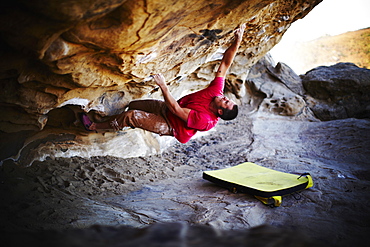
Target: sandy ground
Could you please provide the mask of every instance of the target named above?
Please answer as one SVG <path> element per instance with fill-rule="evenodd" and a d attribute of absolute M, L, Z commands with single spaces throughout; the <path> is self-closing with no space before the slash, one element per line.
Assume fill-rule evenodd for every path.
<path fill-rule="evenodd" d="M 159 222 L 184 222 L 190 225 L 209 225 L 221 230 L 238 230 L 266 224 L 286 229 L 297 229 L 320 243 L 329 246 L 365 246 L 370 230 L 370 210 L 368 206 L 370 195 L 370 122 L 366 120 L 349 119 L 326 122 L 316 122 L 302 121 L 270 115 L 250 114 L 245 111 L 235 121 L 219 123 L 216 131 L 206 136 L 193 140 L 186 144 L 176 144 L 160 155 L 126 159 L 111 157 L 96 157 L 89 159 L 77 158 L 62 158 L 34 163 L 31 167 L 21 168 L 10 162 L 5 162 L 0 169 L 0 198 L 1 233 L 6 234 L 22 231 L 58 230 L 89 227 L 95 225 L 144 227 Z M 305 172 L 310 172 L 314 180 L 314 187 L 300 193 L 301 199 L 297 200 L 292 196 L 284 196 L 282 206 L 275 208 L 267 207 L 250 195 L 232 193 L 227 190 L 202 179 L 203 171 L 229 167 L 249 160 L 263 166 L 286 172 L 299 174 Z"/>

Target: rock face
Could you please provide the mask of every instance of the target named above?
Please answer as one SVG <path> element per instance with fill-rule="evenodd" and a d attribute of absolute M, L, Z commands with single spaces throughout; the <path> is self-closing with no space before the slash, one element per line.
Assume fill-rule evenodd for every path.
<path fill-rule="evenodd" d="M 283 1 L 279 0 L 246 0 L 242 1 L 218 0 L 212 2 L 199 0 L 180 1 L 138 0 L 62 0 L 52 1 L 38 0 L 34 1 L 18 0 L 3 4 L 0 11 L 1 52 L 2 56 L 0 73 L 1 87 L 1 109 L 3 113 L 0 120 L 1 139 L 8 141 L 2 144 L 1 160 L 11 158 L 25 165 L 31 164 L 34 159 L 43 159 L 49 156 L 79 156 L 103 155 L 114 146 L 115 150 L 107 153 L 120 153 L 127 157 L 140 150 L 136 155 L 142 155 L 159 151 L 164 141 L 139 131 L 125 133 L 128 144 L 122 144 L 117 151 L 117 144 L 104 144 L 123 134 L 87 135 L 81 129 L 75 112 L 89 112 L 91 117 L 99 118 L 120 112 L 133 99 L 162 97 L 155 89 L 155 83 L 147 77 L 155 72 L 164 74 L 175 97 L 204 86 L 212 77 L 214 67 L 233 36 L 232 31 L 243 22 L 247 23 L 246 33 L 237 60 L 230 72 L 227 90 L 238 98 L 244 95 L 244 80 L 250 67 L 278 42 L 291 23 L 307 14 L 320 0 Z"/>

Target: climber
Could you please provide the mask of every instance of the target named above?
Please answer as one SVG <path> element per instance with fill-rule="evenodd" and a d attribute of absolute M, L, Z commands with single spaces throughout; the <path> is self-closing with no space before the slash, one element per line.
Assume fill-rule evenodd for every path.
<path fill-rule="evenodd" d="M 207 88 L 191 94 L 187 95 L 176 101 L 170 93 L 163 75 L 157 74 L 153 76 L 156 83 L 162 92 L 165 101 L 157 100 L 138 100 L 130 102 L 128 106 L 128 110 L 120 114 L 110 117 L 108 121 L 102 122 L 91 122 L 86 114 L 81 114 L 81 120 L 87 130 L 113 130 L 117 131 L 126 127 L 139 128 L 162 135 L 174 136 L 180 143 L 186 143 L 198 131 L 207 131 L 214 127 L 220 118 L 224 120 L 232 120 L 238 115 L 238 106 L 232 101 L 223 95 L 225 76 L 234 58 L 242 40 L 243 35 L 245 28 L 245 23 L 234 31 L 234 40 L 230 47 L 226 50 L 213 80 Z"/>

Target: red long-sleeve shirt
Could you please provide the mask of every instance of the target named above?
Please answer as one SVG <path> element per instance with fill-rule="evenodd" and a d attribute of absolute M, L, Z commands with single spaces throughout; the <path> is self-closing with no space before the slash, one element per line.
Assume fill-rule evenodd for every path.
<path fill-rule="evenodd" d="M 198 131 L 207 131 L 214 127 L 217 123 L 219 119 L 214 113 L 210 111 L 209 107 L 214 97 L 223 95 L 223 90 L 225 81 L 224 77 L 216 77 L 210 84 L 207 88 L 185 96 L 178 100 L 179 105 L 183 108 L 187 108 L 191 109 L 188 117 L 187 122 L 184 121 L 172 113 L 173 112 L 168 111 L 167 116 L 173 129 L 174 136 L 179 142 L 184 143 L 188 142 Z"/>

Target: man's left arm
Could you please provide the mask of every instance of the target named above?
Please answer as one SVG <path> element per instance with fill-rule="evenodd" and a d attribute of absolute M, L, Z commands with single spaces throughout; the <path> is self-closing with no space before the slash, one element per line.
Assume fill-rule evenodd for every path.
<path fill-rule="evenodd" d="M 157 74 L 153 76 L 157 84 L 160 88 L 162 92 L 165 102 L 170 111 L 181 119 L 186 122 L 188 121 L 188 117 L 191 110 L 192 109 L 186 108 L 182 108 L 174 98 L 170 92 L 166 84 L 165 79 L 162 74 Z"/>

